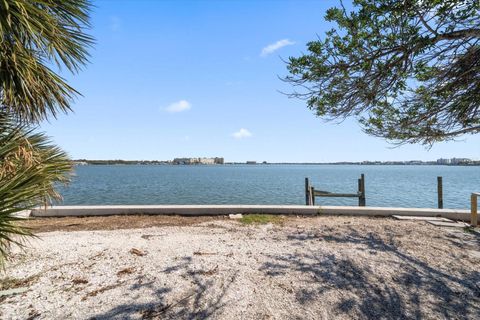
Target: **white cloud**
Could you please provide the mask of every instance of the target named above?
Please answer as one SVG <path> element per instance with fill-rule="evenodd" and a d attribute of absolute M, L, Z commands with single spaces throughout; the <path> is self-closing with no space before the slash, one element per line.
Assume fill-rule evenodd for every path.
<path fill-rule="evenodd" d="M 295 42 L 291 41 L 288 39 L 283 39 L 271 44 L 270 44 L 262 49 L 261 56 L 264 57 L 278 50 L 283 47 L 295 44 Z"/>
<path fill-rule="evenodd" d="M 238 131 L 233 133 L 232 135 L 235 139 L 239 139 L 248 138 L 252 136 L 252 134 L 249 130 L 242 128 Z"/>
<path fill-rule="evenodd" d="M 186 111 L 190 109 L 191 109 L 191 105 L 188 101 L 184 100 L 179 100 L 181 101 L 175 102 L 166 107 L 165 110 L 170 113 L 176 113 Z"/>

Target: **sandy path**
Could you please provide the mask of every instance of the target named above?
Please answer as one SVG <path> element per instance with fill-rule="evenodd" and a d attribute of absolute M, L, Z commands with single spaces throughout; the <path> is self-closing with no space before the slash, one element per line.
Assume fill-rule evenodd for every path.
<path fill-rule="evenodd" d="M 1 299 L 0 319 L 87 319 L 142 319 L 184 319 L 212 317 L 218 319 L 274 319 L 413 318 L 480 318 L 480 265 L 479 238 L 475 234 L 430 226 L 424 223 L 396 221 L 387 219 L 341 217 L 291 218 L 283 226 L 271 225 L 245 226 L 235 221 L 208 221 L 189 226 L 170 226 L 120 230 L 60 232 L 40 233 L 41 239 L 32 241 L 26 251 L 17 253 L 7 267 L 6 276 L 11 279 L 30 279 L 27 292 Z"/>

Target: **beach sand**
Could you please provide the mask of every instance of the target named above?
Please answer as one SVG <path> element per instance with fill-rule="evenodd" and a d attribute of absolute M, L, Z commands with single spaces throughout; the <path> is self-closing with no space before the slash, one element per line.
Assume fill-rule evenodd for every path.
<path fill-rule="evenodd" d="M 7 265 L 1 281 L 3 289 L 16 287 L 27 288 L 25 292 L 0 298 L 0 319 L 188 319 L 342 319 L 348 318 L 367 319 L 416 318 L 439 319 L 463 318 L 468 319 L 480 318 L 480 239 L 477 234 L 458 229 L 436 227 L 423 222 L 398 221 L 388 218 L 342 217 L 289 217 L 272 224 L 245 225 L 238 221 L 218 217 L 118 217 L 62 218 L 32 220 L 27 223 L 38 232 L 39 239 L 31 239 L 24 250 L 14 249 L 15 256 Z"/>

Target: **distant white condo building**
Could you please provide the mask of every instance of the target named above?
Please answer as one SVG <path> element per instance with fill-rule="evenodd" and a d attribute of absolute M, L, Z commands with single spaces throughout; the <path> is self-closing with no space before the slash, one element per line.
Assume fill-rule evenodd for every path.
<path fill-rule="evenodd" d="M 446 165 L 451 164 L 451 160 L 449 159 L 447 159 L 441 158 L 436 160 L 437 164 L 442 165 Z"/>
<path fill-rule="evenodd" d="M 198 157 L 200 158 L 175 158 L 172 162 L 173 164 L 180 165 L 189 165 L 202 164 L 207 165 L 220 164 L 224 164 L 224 158 L 222 157 L 206 158 L 202 158 Z"/>

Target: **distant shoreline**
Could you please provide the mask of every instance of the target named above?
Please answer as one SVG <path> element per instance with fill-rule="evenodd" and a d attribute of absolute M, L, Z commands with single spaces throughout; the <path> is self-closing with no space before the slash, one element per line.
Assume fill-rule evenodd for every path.
<path fill-rule="evenodd" d="M 246 165 L 250 166 L 269 165 L 352 165 L 371 166 L 375 165 L 390 166 L 417 166 L 421 165 L 438 166 L 480 166 L 480 161 L 473 161 L 469 163 L 447 164 L 439 164 L 435 161 L 395 161 L 381 162 L 377 161 L 355 162 L 323 162 L 313 163 L 309 162 L 301 163 L 286 162 L 264 163 L 227 162 L 223 164 L 176 164 L 166 161 L 159 161 L 155 160 L 151 161 L 135 160 L 85 160 L 73 160 L 75 165 L 150 165 L 159 165 L 182 166 L 214 166 L 237 165 Z"/>

